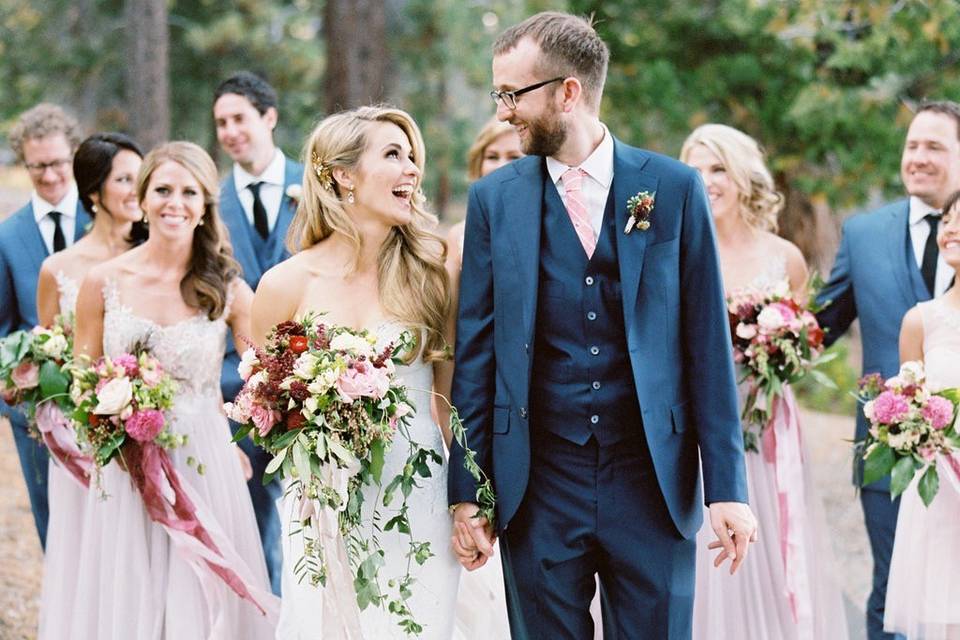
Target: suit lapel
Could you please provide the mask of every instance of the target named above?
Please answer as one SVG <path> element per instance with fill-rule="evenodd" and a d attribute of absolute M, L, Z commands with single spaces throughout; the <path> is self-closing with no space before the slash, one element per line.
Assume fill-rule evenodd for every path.
<path fill-rule="evenodd" d="M 235 257 L 240 263 L 244 271 L 244 279 L 254 288 L 262 275 L 260 271 L 256 253 L 249 236 L 250 232 L 245 213 L 238 197 L 232 171 L 223 183 L 221 191 L 221 206 L 222 218 L 230 233 L 230 239 Z"/>
<path fill-rule="evenodd" d="M 285 182 L 276 224 L 272 233 L 273 243 L 270 265 L 274 265 L 282 261 L 286 256 L 285 243 L 288 230 L 296 211 L 294 204 L 291 198 L 287 196 L 287 189 L 290 185 L 302 183 L 302 173 L 296 170 L 296 165 L 288 159 L 285 168 Z"/>
<path fill-rule="evenodd" d="M 623 298 L 625 326 L 629 329 L 634 324 L 643 260 L 648 240 L 655 230 L 655 226 L 645 231 L 635 229 L 629 234 L 623 233 L 628 219 L 628 200 L 639 192 L 646 191 L 655 194 L 658 187 L 658 177 L 641 171 L 648 158 L 643 153 L 627 148 L 615 138 L 614 157 L 614 175 L 612 187 L 614 197 L 615 237 Z M 650 217 L 651 224 L 655 225 L 658 209 L 656 205 Z"/>
<path fill-rule="evenodd" d="M 908 222 L 909 214 L 909 200 L 892 212 L 888 220 L 889 230 L 885 235 L 888 239 L 887 255 L 894 257 L 893 270 L 895 280 L 906 300 L 913 306 L 920 297 L 912 283 L 911 271 L 915 270 L 912 261 L 912 251 L 910 243 Z"/>
<path fill-rule="evenodd" d="M 502 184 L 501 197 L 502 209 L 505 213 L 505 218 L 502 222 L 509 228 L 508 233 L 512 240 L 522 291 L 522 310 L 526 340 L 529 344 L 533 338 L 538 288 L 540 241 L 544 180 L 543 158 L 537 162 L 533 161 L 520 163 L 518 169 L 520 175 Z"/>
<path fill-rule="evenodd" d="M 27 205 L 26 214 L 18 220 L 18 233 L 25 254 L 31 262 L 31 267 L 33 272 L 38 273 L 42 265 L 43 260 L 48 256 L 48 252 L 47 248 L 34 217 L 32 205 Z"/>

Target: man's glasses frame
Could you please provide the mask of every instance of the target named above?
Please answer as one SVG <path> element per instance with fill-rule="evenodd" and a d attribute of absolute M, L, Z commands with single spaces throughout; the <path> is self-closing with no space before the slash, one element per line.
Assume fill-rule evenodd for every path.
<path fill-rule="evenodd" d="M 535 90 L 554 82 L 565 80 L 565 76 L 561 76 L 533 84 L 516 90 L 506 91 L 500 91 L 494 90 L 489 93 L 495 103 L 501 103 L 507 108 L 511 110 L 516 109 L 518 97 L 524 94 Z"/>
<path fill-rule="evenodd" d="M 57 172 L 62 171 L 64 167 L 72 162 L 72 159 L 68 158 L 64 159 L 59 159 L 43 163 L 25 163 L 24 165 L 28 171 L 36 175 L 41 175 L 49 168 Z"/>

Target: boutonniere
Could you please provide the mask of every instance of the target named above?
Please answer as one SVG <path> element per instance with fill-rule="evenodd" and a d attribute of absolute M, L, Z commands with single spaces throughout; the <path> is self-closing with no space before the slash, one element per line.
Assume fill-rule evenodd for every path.
<path fill-rule="evenodd" d="M 635 227 L 645 232 L 650 226 L 650 222 L 649 218 L 655 204 L 655 194 L 644 190 L 629 198 L 627 202 L 628 218 L 624 233 L 629 234 Z"/>
<path fill-rule="evenodd" d="M 285 194 L 292 202 L 294 209 L 298 207 L 300 200 L 302 196 L 302 188 L 300 184 L 293 183 L 287 186 L 285 190 Z"/>

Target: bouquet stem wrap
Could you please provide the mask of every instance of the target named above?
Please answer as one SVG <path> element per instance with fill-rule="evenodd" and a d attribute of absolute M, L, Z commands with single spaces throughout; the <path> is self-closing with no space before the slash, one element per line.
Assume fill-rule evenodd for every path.
<path fill-rule="evenodd" d="M 83 454 L 78 447 L 72 424 L 55 402 L 47 401 L 40 403 L 36 411 L 36 424 L 43 440 L 49 452 L 84 490 L 89 488 L 91 471 L 93 467 L 93 459 Z"/>
<path fill-rule="evenodd" d="M 130 439 L 123 449 L 123 459 L 151 519 L 162 526 L 170 537 L 173 544 L 198 575 L 208 602 L 216 601 L 215 595 L 207 590 L 213 586 L 206 572 L 212 572 L 240 597 L 252 603 L 264 615 L 268 614 L 252 594 L 252 589 L 231 565 L 241 567 L 245 563 L 232 551 L 232 545 L 222 532 L 207 529 L 200 521 L 195 504 L 200 504 L 199 496 L 178 475 L 165 449 L 152 442 L 143 443 Z"/>
<path fill-rule="evenodd" d="M 790 387 L 785 386 L 782 393 L 771 397 L 771 418 L 769 426 L 762 433 L 764 461 L 774 467 L 779 514 L 780 532 L 780 549 L 784 567 L 786 597 L 789 602 L 794 621 L 803 628 L 813 621 L 807 561 L 802 529 L 805 507 L 804 477 L 802 467 L 802 451 L 796 401 Z"/>

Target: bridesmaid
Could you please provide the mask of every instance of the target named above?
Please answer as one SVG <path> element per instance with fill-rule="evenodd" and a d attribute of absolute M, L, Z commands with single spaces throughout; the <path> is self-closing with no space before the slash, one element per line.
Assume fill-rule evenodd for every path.
<path fill-rule="evenodd" d="M 960 638 L 960 553 L 956 544 L 960 537 L 960 454 L 954 454 L 950 460 L 941 456 L 936 459 L 941 488 L 928 508 L 922 504 L 914 482 L 903 495 L 899 512 L 888 583 L 884 623 L 884 631 L 905 634 L 908 639 L 945 640 Z M 935 389 L 960 387 L 960 287 L 954 285 L 939 297 L 927 302 L 921 302 L 904 316 L 900 337 L 900 361 L 924 360 L 928 385 Z M 937 238 L 940 254 L 960 279 L 960 190 L 945 202 Z"/>
<path fill-rule="evenodd" d="M 82 204 L 94 219 L 92 229 L 71 247 L 51 255 L 43 262 L 39 275 L 37 294 L 38 319 L 41 325 L 50 326 L 57 315 L 64 314 L 71 324 L 80 283 L 89 269 L 118 255 L 145 238 L 147 229 L 140 221 L 142 216 L 137 199 L 136 180 L 142 160 L 142 152 L 133 140 L 120 133 L 98 133 L 84 140 L 74 155 L 73 170 Z M 82 536 L 83 509 L 87 490 L 60 465 L 51 462 L 48 473 L 50 515 L 40 609 L 39 638 L 57 639 L 69 637 L 69 606 L 74 602 L 79 564 L 78 546 Z"/>
<path fill-rule="evenodd" d="M 842 639 L 848 637 L 840 591 L 829 574 L 831 555 L 819 499 L 815 492 L 809 466 L 805 465 L 803 437 L 795 420 L 798 409 L 789 388 L 785 390 L 787 415 L 795 419 L 789 425 L 777 426 L 773 432 L 778 450 L 775 454 L 765 438 L 760 438 L 759 451 L 746 454 L 750 506 L 757 515 L 762 533 L 750 563 L 745 563 L 735 576 L 709 569 L 713 561 L 707 544 L 714 538 L 708 525 L 698 535 L 693 632 L 694 639 L 731 638 L 746 640 Z M 738 130 L 724 125 L 708 124 L 697 128 L 683 144 L 680 159 L 698 170 L 704 180 L 714 219 L 725 290 L 729 295 L 744 290 L 763 290 L 787 283 L 797 299 L 806 298 L 807 269 L 799 248 L 775 234 L 782 201 L 756 141 Z M 792 507 L 788 517 L 781 518 L 781 502 Z"/>

